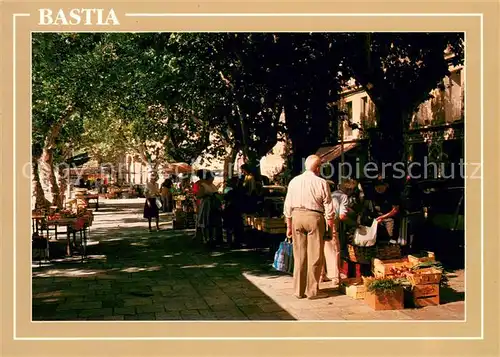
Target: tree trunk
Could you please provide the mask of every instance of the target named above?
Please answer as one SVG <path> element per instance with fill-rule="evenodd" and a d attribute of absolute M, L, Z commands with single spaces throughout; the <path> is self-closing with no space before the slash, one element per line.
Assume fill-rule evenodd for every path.
<path fill-rule="evenodd" d="M 154 163 L 150 162 L 147 166 L 148 174 L 148 182 L 155 184 L 158 182 L 158 164 L 153 162 Z"/>
<path fill-rule="evenodd" d="M 382 107 L 377 109 L 378 130 L 371 139 L 371 149 L 373 161 L 375 161 L 379 170 L 379 174 L 384 175 L 387 180 L 392 183 L 392 185 L 396 190 L 402 183 L 406 175 L 401 170 L 406 168 L 405 148 L 404 127 L 408 124 L 409 117 L 406 112 L 396 107 Z"/>
<path fill-rule="evenodd" d="M 42 155 L 40 159 L 40 164 L 43 180 L 46 186 L 46 192 L 48 195 L 53 206 L 62 207 L 62 203 L 60 200 L 60 193 L 56 175 L 54 167 L 53 156 L 53 150 L 48 148 L 44 147 Z"/>
<path fill-rule="evenodd" d="M 231 145 L 229 148 L 229 150 L 224 158 L 224 169 L 223 176 L 224 180 L 227 180 L 231 178 L 234 174 L 234 163 L 238 152 L 235 147 Z"/>
<path fill-rule="evenodd" d="M 69 182 L 69 173 L 68 173 L 66 168 L 58 170 L 59 182 L 59 198 L 61 205 L 66 201 L 66 195 Z"/>
<path fill-rule="evenodd" d="M 34 209 L 38 210 L 44 209 L 48 209 L 51 204 L 51 202 L 45 198 L 44 190 L 41 184 L 40 179 L 39 172 L 38 157 L 33 156 L 32 161 L 32 190 L 34 205 Z"/>
<path fill-rule="evenodd" d="M 62 202 L 60 199 L 60 193 L 53 162 L 53 153 L 57 139 L 64 124 L 75 111 L 75 108 L 71 105 L 69 105 L 59 120 L 53 124 L 46 137 L 41 157 L 39 162 L 41 170 L 42 178 L 41 182 L 45 192 L 52 202 L 52 205 L 62 208 Z"/>
<path fill-rule="evenodd" d="M 292 178 L 300 174 L 303 169 L 303 161 L 310 155 L 315 154 L 318 149 L 325 138 L 328 131 L 328 122 L 325 118 L 317 117 L 326 114 L 312 108 L 300 107 L 299 103 L 295 101 L 295 105 L 285 105 L 285 116 L 288 128 L 288 133 L 291 143 L 292 157 L 290 170 Z M 316 116 L 311 118 L 311 113 Z M 303 121 L 308 120 L 308 122 Z"/>

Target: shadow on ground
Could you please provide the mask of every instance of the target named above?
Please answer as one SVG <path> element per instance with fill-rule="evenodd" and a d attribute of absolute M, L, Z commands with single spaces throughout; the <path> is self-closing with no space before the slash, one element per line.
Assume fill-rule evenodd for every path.
<path fill-rule="evenodd" d="M 108 227 L 92 229 L 92 244 L 88 246 L 88 260 L 82 263 L 79 257 L 54 260 L 47 266 L 33 268 L 33 320 L 115 319 L 136 320 L 170 320 L 174 319 L 195 320 L 242 320 L 246 319 L 269 320 L 289 320 L 294 318 L 244 277 L 244 273 L 272 277 L 276 277 L 282 274 L 273 270 L 268 256 L 257 250 L 227 250 L 209 251 L 197 241 L 191 238 L 189 232 L 168 230 L 150 233 L 143 227 Z M 121 220 L 119 211 L 115 217 L 116 223 Z"/>

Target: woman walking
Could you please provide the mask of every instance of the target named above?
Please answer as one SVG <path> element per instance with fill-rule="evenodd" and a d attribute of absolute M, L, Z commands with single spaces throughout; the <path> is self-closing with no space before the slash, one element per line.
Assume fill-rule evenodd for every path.
<path fill-rule="evenodd" d="M 201 229 L 205 243 L 207 243 L 209 247 L 212 247 L 221 241 L 220 232 L 222 223 L 221 214 L 221 200 L 217 197 L 218 189 L 214 184 L 214 175 L 209 171 L 204 171 L 203 175 L 198 182 L 198 190 L 196 196 L 200 201 L 197 219 L 197 228 Z"/>
<path fill-rule="evenodd" d="M 151 182 L 151 178 L 146 185 L 145 195 L 146 199 L 144 210 L 144 218 L 148 219 L 149 232 L 152 232 L 152 228 L 151 224 L 153 218 L 155 218 L 156 226 L 157 231 L 159 231 L 159 208 L 157 204 L 157 197 L 159 193 L 159 190 L 156 183 Z"/>

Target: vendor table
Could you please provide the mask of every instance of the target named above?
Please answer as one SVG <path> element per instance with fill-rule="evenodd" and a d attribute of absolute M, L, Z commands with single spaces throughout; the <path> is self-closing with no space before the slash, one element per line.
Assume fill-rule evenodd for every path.
<path fill-rule="evenodd" d="M 263 246 L 270 249 L 270 254 L 274 255 L 280 243 L 286 237 L 286 224 L 283 218 L 279 218 L 259 217 L 249 214 L 243 216 L 245 230 L 252 235 L 252 239 L 248 242 L 250 246 L 257 247 Z"/>
<path fill-rule="evenodd" d="M 83 261 L 87 254 L 86 250 L 87 246 L 87 231 L 90 227 L 92 223 L 92 216 L 87 215 L 82 217 L 72 218 L 62 218 L 50 220 L 46 220 L 45 223 L 48 233 L 49 227 L 54 227 L 55 235 L 57 240 L 57 234 L 58 227 L 62 226 L 66 227 L 66 238 L 67 242 L 66 247 L 66 255 L 69 256 L 73 255 L 74 250 L 79 248 L 80 253 Z M 79 245 L 77 245 L 77 238 L 78 234 L 80 239 Z M 71 241 L 71 235 L 74 238 Z"/>
<path fill-rule="evenodd" d="M 66 252 L 67 256 L 71 256 L 77 247 L 76 243 L 77 233 L 79 233 L 80 239 L 80 251 L 82 258 L 82 262 L 86 254 L 86 239 L 87 241 L 86 231 L 87 227 L 84 221 L 78 218 L 63 218 L 59 219 L 46 221 L 49 226 L 55 226 L 56 231 L 57 233 L 57 227 L 62 226 L 66 227 L 67 242 L 66 247 Z M 73 242 L 71 242 L 71 236 L 73 236 Z"/>
<path fill-rule="evenodd" d="M 95 200 L 95 210 L 98 211 L 99 205 L 99 194 L 87 194 L 83 195 L 83 197 L 86 201 L 90 208 L 90 200 Z"/>

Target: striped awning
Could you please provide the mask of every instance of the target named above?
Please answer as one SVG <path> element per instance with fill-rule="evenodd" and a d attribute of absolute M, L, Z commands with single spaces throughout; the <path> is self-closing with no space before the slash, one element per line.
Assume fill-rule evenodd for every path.
<path fill-rule="evenodd" d="M 342 150 L 342 144 L 338 144 L 338 145 L 319 148 L 315 155 L 317 155 L 321 158 L 322 162 L 329 162 L 334 160 L 341 156 Z M 352 142 L 350 143 L 343 144 L 343 149 L 344 153 L 352 149 L 358 145 L 358 143 Z"/>

